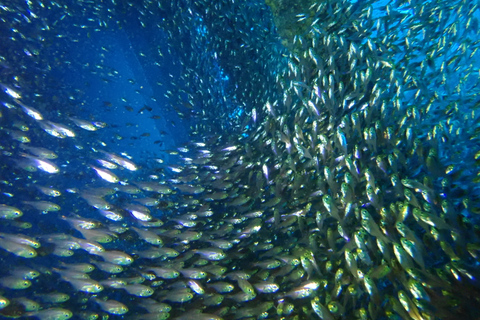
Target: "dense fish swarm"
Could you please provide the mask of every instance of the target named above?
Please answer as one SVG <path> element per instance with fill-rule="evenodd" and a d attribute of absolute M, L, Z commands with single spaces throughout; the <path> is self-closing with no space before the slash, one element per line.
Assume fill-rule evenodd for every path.
<path fill-rule="evenodd" d="M 0 317 L 54 319 L 277 319 L 476 319 L 480 313 L 479 142 L 479 3 L 462 1 L 250 1 L 74 1 L 70 2 L 0 1 L 1 170 L 0 179 Z M 156 83 L 163 93 L 142 106 L 116 92 L 117 101 L 103 101 L 98 97 L 128 76 L 117 70 L 110 54 L 123 50 L 108 43 L 92 48 L 89 38 L 113 30 L 147 38 L 146 51 L 134 51 L 143 67 L 173 66 L 167 78 Z M 188 142 L 165 150 L 170 138 L 168 130 L 138 157 L 130 156 L 155 129 L 116 123 L 119 118 L 163 120 L 170 111 L 178 123 L 189 123 Z M 98 61 L 94 65 L 71 52 L 84 45 Z M 145 87 L 128 78 L 138 97 L 145 96 Z M 135 133 L 125 151 L 116 149 L 130 132 Z M 98 91 L 93 98 L 88 92 L 93 87 Z"/>

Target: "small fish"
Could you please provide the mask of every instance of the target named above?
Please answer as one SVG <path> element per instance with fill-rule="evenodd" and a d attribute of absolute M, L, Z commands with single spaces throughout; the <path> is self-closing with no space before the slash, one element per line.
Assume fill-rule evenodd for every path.
<path fill-rule="evenodd" d="M 99 177 L 106 181 L 110 183 L 117 183 L 119 182 L 119 178 L 114 174 L 107 169 L 104 169 L 93 166 L 90 166 L 97 174 Z"/>
<path fill-rule="evenodd" d="M 33 258 L 37 256 L 37 252 L 31 247 L 27 245 L 20 243 L 10 241 L 3 239 L 0 238 L 0 248 L 1 248 L 17 256 L 25 258 Z"/>
<path fill-rule="evenodd" d="M 68 282 L 78 291 L 82 291 L 88 293 L 98 293 L 104 290 L 103 286 L 96 281 L 91 279 L 67 279 L 63 278 Z"/>
<path fill-rule="evenodd" d="M 23 203 L 31 206 L 45 214 L 49 212 L 53 212 L 61 210 L 60 206 L 54 203 L 47 201 L 23 201 Z"/>
<path fill-rule="evenodd" d="M 57 173 L 60 171 L 58 167 L 53 163 L 48 160 L 34 157 L 27 154 L 22 154 L 20 155 L 30 160 L 33 166 L 38 169 L 48 173 L 53 174 Z"/>
<path fill-rule="evenodd" d="M 208 260 L 216 261 L 224 259 L 227 255 L 222 251 L 224 250 L 213 248 L 208 248 L 204 249 L 196 249 L 192 251 L 198 254 L 204 258 Z"/>
<path fill-rule="evenodd" d="M 140 284 L 130 284 L 132 285 L 127 285 L 123 287 L 129 294 L 134 295 L 140 297 L 148 297 L 152 295 L 153 295 L 154 291 L 153 289 L 147 286 Z"/>
<path fill-rule="evenodd" d="M 88 131 L 96 131 L 98 128 L 94 123 L 89 121 L 78 119 L 73 117 L 69 117 L 70 120 L 76 124 L 74 125 L 76 125 L 81 128 Z"/>
<path fill-rule="evenodd" d="M 95 264 L 98 268 L 99 269 L 105 272 L 112 274 L 117 274 L 123 272 L 124 269 L 123 268 L 121 265 L 105 262 L 96 261 Z"/>
<path fill-rule="evenodd" d="M 98 252 L 97 254 L 105 259 L 105 261 L 115 264 L 122 265 L 128 265 L 132 263 L 133 263 L 133 258 L 127 254 L 123 252 L 116 250 L 109 250 L 111 251 L 106 251 Z"/>
<path fill-rule="evenodd" d="M 16 290 L 20 290 L 25 289 L 31 286 L 32 284 L 29 280 L 14 276 L 8 276 L 6 277 L 0 278 L 0 283 L 3 287 Z"/>
<path fill-rule="evenodd" d="M 95 298 L 94 297 L 94 301 L 98 304 L 99 304 L 103 311 L 104 311 L 110 314 L 117 315 L 121 315 L 125 314 L 129 311 L 127 307 L 123 304 L 122 303 L 115 300 L 109 299 L 111 300 L 102 300 Z"/>
<path fill-rule="evenodd" d="M 46 132 L 52 136 L 62 139 L 69 138 L 74 138 L 76 135 L 74 131 L 72 129 L 65 125 L 47 120 L 43 120 L 38 122 L 41 128 Z"/>
<path fill-rule="evenodd" d="M 144 230 L 133 227 L 131 228 L 138 234 L 140 238 L 149 243 L 153 245 L 163 246 L 163 242 L 162 240 L 158 235 L 153 232 L 148 230 Z"/>
<path fill-rule="evenodd" d="M 70 310 L 61 308 L 49 308 L 43 310 L 31 312 L 26 313 L 27 316 L 31 317 L 35 317 L 41 320 L 57 320 L 70 319 L 73 315 L 73 314 Z"/>
<path fill-rule="evenodd" d="M 235 286 L 230 283 L 225 282 L 221 281 L 217 281 L 219 282 L 216 282 L 208 284 L 208 286 L 216 290 L 217 292 L 222 293 L 228 293 L 234 290 L 235 288 Z"/>
<path fill-rule="evenodd" d="M 70 296 L 64 293 L 58 292 L 52 292 L 54 293 L 50 293 L 36 294 L 36 297 L 40 299 L 42 301 L 46 303 L 57 304 L 65 302 L 69 300 Z"/>
<path fill-rule="evenodd" d="M 258 282 L 253 284 L 253 285 L 258 292 L 265 293 L 272 293 L 277 292 L 280 288 L 281 287 L 277 284 L 272 282 L 265 281 L 261 281 L 263 282 Z"/>
<path fill-rule="evenodd" d="M 187 290 L 178 289 L 176 290 L 172 290 L 161 300 L 166 301 L 168 301 L 178 303 L 184 303 L 191 300 L 194 296 L 191 292 Z"/>
<path fill-rule="evenodd" d="M 0 233 L 0 239 L 4 239 L 9 241 L 12 242 L 20 244 L 27 245 L 33 248 L 40 248 L 41 244 L 36 240 L 30 237 L 24 235 L 18 234 L 14 234 Z"/>
<path fill-rule="evenodd" d="M 178 270 L 184 277 L 192 279 L 196 279 L 196 280 L 205 278 L 207 275 L 208 274 L 204 271 L 200 269 L 196 268 L 184 268 Z"/>
<path fill-rule="evenodd" d="M 48 196 L 55 197 L 59 197 L 61 194 L 61 192 L 56 189 L 55 189 L 51 187 L 39 186 L 37 185 L 36 187 L 44 194 Z"/>
<path fill-rule="evenodd" d="M 32 107 L 26 105 L 22 103 L 19 100 L 15 100 L 15 101 L 22 109 L 26 114 L 35 120 L 39 121 L 44 119 L 41 113 L 36 109 Z M 18 96 L 17 94 L 18 98 L 15 99 L 19 99 L 19 94 Z"/>
<path fill-rule="evenodd" d="M 40 308 L 40 304 L 37 302 L 27 298 L 23 297 L 19 297 L 14 299 L 15 302 L 21 304 L 25 309 L 25 311 L 30 312 L 38 311 Z M 1 308 L 2 303 L 0 302 L 0 310 Z M 0 300 L 1 301 L 1 297 Z"/>
<path fill-rule="evenodd" d="M 15 219 L 21 217 L 23 214 L 23 212 L 18 209 L 14 207 L 3 204 L 0 204 L 0 218 L 7 219 Z"/>
<path fill-rule="evenodd" d="M 203 295 L 205 292 L 205 291 L 199 282 L 195 280 L 191 279 L 190 278 L 187 282 L 187 284 L 190 288 L 193 291 L 197 294 L 199 295 Z"/>

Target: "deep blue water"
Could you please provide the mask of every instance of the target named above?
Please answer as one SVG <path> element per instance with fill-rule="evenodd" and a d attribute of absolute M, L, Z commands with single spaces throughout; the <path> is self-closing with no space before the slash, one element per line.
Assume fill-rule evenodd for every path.
<path fill-rule="evenodd" d="M 330 236 L 317 230 L 332 232 L 337 221 L 327 215 L 325 225 L 315 220 L 315 211 L 327 212 L 321 201 L 309 195 L 323 188 L 334 195 L 341 210 L 345 210 L 340 192 L 328 183 L 320 155 L 320 130 L 328 137 L 327 157 L 337 158 L 330 162 L 340 186 L 346 179 L 346 168 L 334 168 L 344 160 L 337 141 L 338 127 L 345 130 L 344 118 L 321 109 L 316 120 L 307 101 L 329 97 L 328 88 L 315 89 L 334 75 L 318 75 L 309 61 L 309 35 L 304 33 L 289 46 L 274 25 L 274 13 L 261 1 L 247 5 L 239 1 L 198 2 L 86 1 L 42 2 L 0 1 L 0 72 L 1 132 L 0 204 L 21 208 L 24 217 L 17 220 L 0 219 L 0 232 L 36 237 L 42 245 L 34 259 L 26 259 L 0 249 L 0 278 L 9 274 L 17 264 L 38 270 L 41 274 L 26 291 L 0 287 L 0 295 L 13 301 L 20 296 L 38 300 L 38 294 L 61 291 L 70 295 L 70 301 L 58 306 L 71 310 L 76 318 L 85 310 L 107 316 L 87 293 L 78 292 L 52 270 L 71 263 L 93 263 L 102 259 L 77 249 L 72 257 L 60 257 L 52 253 L 59 246 L 48 242 L 49 235 L 62 233 L 78 238 L 87 238 L 64 219 L 75 215 L 100 221 L 104 229 L 120 227 L 128 230 L 102 246 L 107 250 L 121 250 L 137 260 L 118 277 L 136 277 L 158 262 L 138 257 L 138 253 L 152 247 L 129 228 L 142 225 L 126 211 L 127 205 L 144 196 L 156 197 L 160 203 L 150 208 L 152 217 L 166 223 L 159 233 L 190 230 L 172 222 L 177 215 L 195 212 L 205 203 L 215 212 L 213 220 L 205 217 L 196 229 L 208 237 L 245 241 L 224 261 L 229 271 L 259 269 L 248 263 L 267 259 L 253 249 L 260 243 L 273 243 L 285 253 L 299 255 L 295 246 L 308 247 L 306 239 L 319 242 L 317 262 L 326 270 L 326 261 L 338 259 L 338 265 L 347 270 L 343 253 L 328 255 L 351 240 L 337 232 L 333 247 L 323 252 Z M 370 19 L 359 20 L 357 26 L 373 29 L 370 40 L 386 36 L 383 42 L 375 40 L 377 51 L 361 69 L 362 77 L 339 74 L 349 92 L 354 92 L 355 80 L 364 86 L 365 96 L 345 99 L 336 106 L 349 117 L 356 111 L 363 116 L 362 129 L 377 130 L 378 150 L 356 157 L 356 163 L 374 163 L 394 154 L 399 160 L 398 176 L 428 184 L 436 200 L 427 201 L 444 224 L 436 224 L 442 244 L 447 243 L 460 258 L 456 259 L 432 239 L 430 224 L 407 217 L 414 234 L 433 250 L 424 253 L 428 272 L 452 285 L 454 294 L 464 290 L 473 303 L 479 286 L 477 279 L 478 257 L 468 245 L 478 245 L 479 183 L 478 173 L 478 34 L 470 29 L 459 37 L 451 29 L 458 17 L 460 30 L 469 18 L 478 27 L 479 12 L 474 6 L 469 16 L 454 15 L 455 7 L 441 9 L 452 17 L 436 22 L 438 12 L 430 2 L 412 4 L 413 9 L 398 8 L 390 20 L 385 1 L 374 2 Z M 121 167 L 113 170 L 125 186 L 148 181 L 171 187 L 172 194 L 159 195 L 145 190 L 138 195 L 118 192 L 103 197 L 126 218 L 118 224 L 101 216 L 93 206 L 88 205 L 83 192 L 116 186 L 103 181 L 90 166 L 101 167 L 96 160 L 109 158 L 104 151 L 130 159 L 139 167 L 135 172 Z M 420 34 L 410 37 L 408 25 L 424 4 L 432 13 L 427 24 L 434 42 L 447 36 L 450 42 L 434 52 L 399 47 L 397 39 L 406 37 L 417 45 L 426 39 Z M 25 145 L 47 148 L 59 156 L 51 161 L 57 165 L 60 173 L 28 172 L 26 164 L 30 158 L 15 138 L 22 124 L 29 129 L 23 132 L 31 141 Z M 294 314 L 303 319 L 313 315 L 311 301 L 291 299 L 288 295 L 301 281 L 285 279 L 279 295 L 261 296 L 251 304 L 228 301 L 225 305 L 235 310 L 274 300 L 277 309 L 284 297 L 296 306 Z M 262 234 L 251 240 L 243 234 L 251 216 L 231 232 L 219 237 L 213 235 L 232 218 L 257 210 L 264 212 Z M 406 288 L 405 272 L 394 260 L 392 277 L 377 280 L 382 306 L 392 310 L 391 296 Z M 20 102 L 39 110 L 44 119 L 73 128 L 77 137 L 60 139 L 46 133 L 38 122 L 21 111 Z M 286 215 L 314 204 L 306 220 L 284 234 L 272 232 L 274 214 Z M 390 179 L 395 170 L 372 169 L 377 180 L 378 193 L 388 205 L 406 200 L 392 191 Z M 144 313 L 138 297 L 107 287 L 98 295 L 126 303 L 133 318 Z M 165 246 L 178 249 L 191 268 L 190 250 L 206 248 L 205 242 L 183 242 L 165 236 Z M 214 314 L 220 307 L 203 306 L 203 297 L 196 296 L 191 304 L 173 304 L 175 318 L 191 308 Z M 445 299 L 457 315 L 469 309 L 451 297 L 441 297 L 438 288 L 428 290 L 436 307 Z M 371 235 L 366 246 L 374 252 L 372 266 L 358 258 L 359 264 L 365 270 L 389 263 L 378 251 Z M 365 195 L 365 178 L 358 179 L 358 209 L 377 210 L 376 204 Z M 59 212 L 43 213 L 23 201 L 51 201 L 62 207 Z M 78 128 L 69 117 L 104 123 L 105 127 L 92 132 Z M 193 194 L 174 187 L 176 178 L 190 175 L 180 184 L 205 186 L 205 191 Z M 346 39 L 366 49 L 367 37 L 351 28 Z M 368 298 L 362 281 L 353 277 L 350 281 L 361 287 L 362 307 L 368 309 L 377 297 Z M 393 69 L 374 82 L 362 82 L 373 65 L 375 70 Z M 30 315 L 16 302 L 1 314 L 9 317 Z M 35 186 L 49 186 L 63 194 L 56 199 L 42 194 Z M 212 167 L 195 162 L 206 149 L 213 155 Z M 451 273 L 461 275 L 458 283 L 443 273 L 460 260 L 463 264 Z M 168 281 L 155 289 L 167 297 L 176 282 Z M 399 84 L 408 73 L 421 92 Z M 352 131 L 349 141 L 372 140 L 365 133 Z M 391 243 L 401 241 L 394 227 L 385 227 Z M 89 277 L 100 281 L 112 276 L 97 269 Z M 417 308 L 435 314 L 435 318 L 449 317 L 431 306 Z M 227 190 L 225 198 L 215 202 L 210 198 L 217 190 Z M 292 157 L 280 135 L 285 134 L 294 145 Z M 343 315 L 331 316 L 336 319 L 349 319 L 355 312 L 350 306 Z M 230 204 L 244 194 L 249 197 L 246 206 Z M 235 187 L 215 188 L 212 181 L 232 183 Z M 371 102 L 377 88 L 384 105 Z M 323 26 L 322 40 L 325 47 L 330 26 Z M 394 128 L 394 138 L 382 136 L 388 126 Z M 441 200 L 450 202 L 449 213 L 442 213 Z M 346 148 L 351 157 L 358 149 L 350 143 Z M 331 297 L 318 292 L 324 304 L 330 303 Z M 389 57 L 386 47 L 391 43 L 396 53 Z M 361 114 L 369 103 L 375 105 L 369 113 Z M 334 282 L 332 271 L 321 276 Z M 349 49 L 334 58 L 343 61 Z M 399 138 L 394 147 L 384 141 Z M 375 212 L 374 218 L 380 226 L 381 214 Z M 280 198 L 271 208 L 264 203 Z M 232 310 L 223 319 L 236 318 Z M 387 21 L 377 28 L 373 26 L 378 20 Z M 439 153 L 428 159 L 430 149 Z M 377 318 L 385 320 L 389 316 L 378 313 Z M 331 281 L 323 289 L 331 293 Z M 267 317 L 277 318 L 272 308 Z M 55 306 L 44 302 L 43 310 Z M 346 223 L 351 230 L 364 230 Z M 11 89 L 22 96 L 17 101 Z M 274 104 L 274 111 L 268 110 L 267 103 Z M 338 29 L 330 36 L 342 36 Z M 396 310 L 399 318 L 407 313 Z M 233 153 L 224 154 L 233 145 Z M 310 157 L 298 154 L 310 151 Z"/>

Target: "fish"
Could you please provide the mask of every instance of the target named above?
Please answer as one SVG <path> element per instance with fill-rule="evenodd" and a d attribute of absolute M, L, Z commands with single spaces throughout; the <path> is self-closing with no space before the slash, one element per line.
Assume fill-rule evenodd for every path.
<path fill-rule="evenodd" d="M 106 312 L 110 314 L 117 315 L 122 315 L 128 312 L 128 308 L 123 304 L 117 301 L 111 299 L 107 300 L 105 300 L 95 299 L 95 302 L 100 305 L 101 308 Z"/>
<path fill-rule="evenodd" d="M 28 245 L 15 241 L 10 241 L 3 238 L 1 238 L 0 241 L 0 248 L 13 254 L 20 257 L 27 258 L 33 258 L 37 256 L 37 253 L 35 249 L 34 249 Z"/>
<path fill-rule="evenodd" d="M 0 217 L 4 219 L 14 219 L 22 216 L 23 214 L 23 212 L 18 209 L 14 207 L 3 204 L 0 204 Z"/>
<path fill-rule="evenodd" d="M 125 317 L 129 319 L 256 319 L 271 318 L 314 319 L 469 319 L 477 317 L 480 206 L 479 93 L 479 5 L 465 1 L 323 1 L 319 2 L 267 1 L 186 1 L 84 2 L 66 7 L 50 1 L 3 3 L 4 43 L 0 52 L 0 190 L 0 267 L 5 271 L 0 278 L 0 317 L 49 319 Z"/>
<path fill-rule="evenodd" d="M 70 319 L 73 315 L 73 314 L 70 310 L 61 308 L 49 308 L 41 310 L 30 312 L 28 312 L 26 316 L 35 317 L 41 320 L 47 320 L 66 319 Z"/>

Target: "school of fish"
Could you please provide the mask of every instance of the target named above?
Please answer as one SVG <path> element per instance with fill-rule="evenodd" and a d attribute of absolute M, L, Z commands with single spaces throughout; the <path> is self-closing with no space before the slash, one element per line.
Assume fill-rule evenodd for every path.
<path fill-rule="evenodd" d="M 462 0 L 324 1 L 251 0 L 112 1 L 0 1 L 0 287 L 0 316 L 6 318 L 71 319 L 326 319 L 477 319 L 480 312 L 480 73 L 479 2 Z M 104 60 L 95 66 L 63 59 L 62 45 L 114 28 L 127 28 L 128 23 L 117 16 L 132 15 L 138 27 L 165 33 L 166 43 L 151 43 L 158 65 L 169 62 L 180 72 L 170 75 L 163 98 L 180 121 L 189 121 L 189 142 L 166 151 L 156 140 L 158 158 L 132 157 L 130 149 L 114 153 L 115 141 L 124 139 L 130 129 L 95 117 L 95 108 L 128 113 L 133 120 L 145 114 L 160 120 L 162 110 L 146 105 L 137 111 L 124 97 L 125 107 L 108 101 L 94 103 L 78 89 L 54 82 L 51 70 L 73 67 L 91 71 L 91 77 L 102 77 L 105 89 L 122 76 Z M 145 132 L 130 140 L 148 139 L 148 127 Z M 101 131 L 119 130 L 113 137 Z M 106 43 L 102 52 L 115 51 Z"/>

